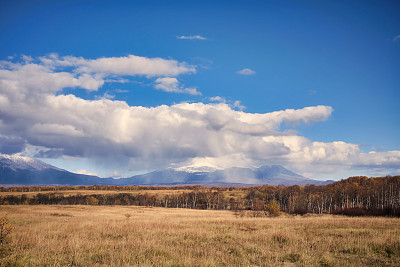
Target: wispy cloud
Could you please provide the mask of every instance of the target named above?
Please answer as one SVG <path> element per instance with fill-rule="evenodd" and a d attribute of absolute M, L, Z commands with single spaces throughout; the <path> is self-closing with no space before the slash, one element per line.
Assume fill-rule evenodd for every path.
<path fill-rule="evenodd" d="M 116 89 L 115 92 L 118 93 L 127 93 L 130 91 L 128 90 L 120 89 Z"/>
<path fill-rule="evenodd" d="M 248 68 L 245 68 L 236 72 L 239 74 L 244 75 L 253 75 L 257 73 L 255 71 Z"/>
<path fill-rule="evenodd" d="M 313 95 L 317 94 L 317 90 L 312 90 L 314 89 L 308 91 L 309 95 Z"/>
<path fill-rule="evenodd" d="M 245 106 L 241 104 L 241 101 L 237 100 L 233 103 L 232 107 L 233 105 L 233 108 L 240 109 L 238 110 L 242 111 L 247 108 Z"/>
<path fill-rule="evenodd" d="M 115 95 L 112 95 L 107 92 L 106 91 L 103 95 L 99 96 L 95 96 L 96 101 L 97 100 L 101 100 L 106 99 L 111 100 L 115 98 Z"/>
<path fill-rule="evenodd" d="M 400 41 L 400 34 L 396 36 L 392 39 L 394 42 Z"/>
<path fill-rule="evenodd" d="M 193 35 L 185 36 L 181 35 L 183 36 L 178 36 L 175 38 L 179 39 L 194 40 L 207 40 L 207 38 L 200 35 Z"/>
<path fill-rule="evenodd" d="M 372 150 L 378 152 L 384 151 L 388 149 L 388 148 L 384 146 L 381 146 L 377 147 L 371 147 Z"/>
<path fill-rule="evenodd" d="M 225 103 L 226 101 L 226 99 L 222 97 L 218 96 L 213 96 L 215 97 L 209 97 L 209 100 L 214 102 L 218 102 Z"/>

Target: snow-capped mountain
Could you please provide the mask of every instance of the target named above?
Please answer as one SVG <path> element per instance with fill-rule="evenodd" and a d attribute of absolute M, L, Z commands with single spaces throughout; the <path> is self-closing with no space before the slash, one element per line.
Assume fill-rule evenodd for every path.
<path fill-rule="evenodd" d="M 188 166 L 190 167 L 186 167 L 172 168 L 172 169 L 176 171 L 181 171 L 190 173 L 201 172 L 212 172 L 218 170 L 220 170 L 219 169 L 212 167 L 207 166 L 203 166 L 197 167 L 199 166 L 194 167 Z"/>
<path fill-rule="evenodd" d="M 38 170 L 51 169 L 62 170 L 58 168 L 35 159 L 30 157 L 11 155 L 0 154 L 0 166 L 5 167 L 3 166 L 7 166 L 11 169 L 15 171 L 19 169 L 22 170 L 26 169 L 27 170 Z"/>
<path fill-rule="evenodd" d="M 265 184 L 274 185 L 290 185 L 321 184 L 325 182 L 308 179 L 295 173 L 294 173 L 279 165 L 273 165 L 269 166 L 262 166 L 258 168 L 242 168 L 234 167 L 221 170 L 203 171 L 186 170 L 182 168 L 176 169 L 168 169 L 151 172 L 146 174 L 133 176 L 125 180 L 132 184 L 149 185 L 194 185 L 198 184 L 203 185 L 229 185 L 236 185 L 240 186 L 253 185 L 261 185 Z"/>
<path fill-rule="evenodd" d="M 202 171 L 179 169 L 178 170 L 170 168 L 130 177 L 117 179 L 109 178 L 101 178 L 94 176 L 74 173 L 66 171 L 32 158 L 27 157 L 3 155 L 0 154 L 0 185 L 74 185 L 163 185 L 183 185 L 224 186 L 240 186 L 261 185 L 265 184 L 274 185 L 289 185 L 324 184 L 325 182 L 308 179 L 289 170 L 279 165 L 266 166 L 262 166 L 258 168 L 242 168 L 234 167 L 220 170 L 210 169 L 206 168 Z"/>
<path fill-rule="evenodd" d="M 66 171 L 33 158 L 11 155 L 6 155 L 0 154 L 0 185 L 16 185 L 14 186 L 22 185 L 26 186 L 33 185 L 81 185 L 96 184 L 100 178 L 95 176 L 91 176 L 73 173 Z"/>

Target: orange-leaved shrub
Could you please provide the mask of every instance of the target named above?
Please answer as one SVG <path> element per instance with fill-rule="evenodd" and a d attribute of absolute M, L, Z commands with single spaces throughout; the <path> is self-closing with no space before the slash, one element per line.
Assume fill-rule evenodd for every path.
<path fill-rule="evenodd" d="M 2 218 L 4 219 L 0 219 L 0 245 L 3 245 L 7 238 L 10 233 L 14 230 L 14 226 L 10 223 L 8 221 L 6 218 Z"/>

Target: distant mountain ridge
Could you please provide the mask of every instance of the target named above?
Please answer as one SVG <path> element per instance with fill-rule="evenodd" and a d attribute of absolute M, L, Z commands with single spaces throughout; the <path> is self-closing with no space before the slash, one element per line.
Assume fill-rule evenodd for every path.
<path fill-rule="evenodd" d="M 233 184 L 246 186 L 247 185 L 261 185 L 265 184 L 274 185 L 289 185 L 322 184 L 325 182 L 309 179 L 295 173 L 294 173 L 279 165 L 266 166 L 268 165 L 257 168 L 244 168 L 234 167 L 222 170 L 217 170 L 209 172 L 191 172 L 169 169 L 156 171 L 140 175 L 136 175 L 125 179 L 129 179 L 134 184 L 150 185 L 189 184 Z"/>
<path fill-rule="evenodd" d="M 95 184 L 100 178 L 96 176 L 83 175 L 70 172 L 45 163 L 41 161 L 31 158 L 18 156 L 0 155 L 0 184 L 3 185 L 57 185 L 84 185 Z"/>
<path fill-rule="evenodd" d="M 279 165 L 263 166 L 256 168 L 244 168 L 234 167 L 222 170 L 207 171 L 189 171 L 170 169 L 160 170 L 127 178 L 113 179 L 115 178 L 102 178 L 95 176 L 73 173 L 53 166 L 32 158 L 27 157 L 4 155 L 0 155 L 0 184 L 3 185 L 67 185 L 71 186 L 78 185 L 152 185 L 163 185 L 167 186 L 180 185 L 226 186 L 250 186 L 267 184 L 272 185 L 297 185 L 314 184 L 318 185 L 328 183 L 328 182 L 314 180 L 306 178 L 291 171 Z"/>

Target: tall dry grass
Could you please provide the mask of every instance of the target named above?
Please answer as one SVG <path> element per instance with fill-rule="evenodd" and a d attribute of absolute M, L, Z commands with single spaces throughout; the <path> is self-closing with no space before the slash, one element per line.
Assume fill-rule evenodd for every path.
<path fill-rule="evenodd" d="M 111 206 L 0 206 L 0 218 L 6 217 L 15 226 L 15 230 L 10 236 L 9 248 L 0 258 L 0 266 L 184 266 L 364 266 L 400 266 L 400 218 L 353 218 L 329 215 L 304 217 L 296 216 L 282 216 L 274 218 L 258 218 L 236 217 L 233 212 L 219 211 Z"/>

